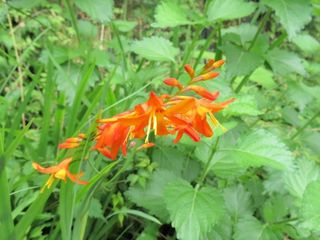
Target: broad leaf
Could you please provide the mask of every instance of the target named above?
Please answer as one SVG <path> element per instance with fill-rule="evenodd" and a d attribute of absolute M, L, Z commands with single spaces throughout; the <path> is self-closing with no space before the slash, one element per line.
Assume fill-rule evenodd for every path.
<path fill-rule="evenodd" d="M 250 95 L 242 95 L 236 97 L 237 100 L 226 108 L 223 112 L 224 115 L 233 116 L 244 116 L 242 115 L 256 116 L 262 113 L 258 110 L 257 102 L 254 96 Z"/>
<path fill-rule="evenodd" d="M 303 198 L 301 208 L 301 216 L 304 221 L 304 226 L 312 230 L 315 230 L 320 231 L 320 224 L 319 226 L 320 218 L 320 200 L 319 202 L 320 196 L 320 181 L 316 181 L 309 184 L 303 196 Z"/>
<path fill-rule="evenodd" d="M 242 185 L 237 185 L 239 186 L 235 186 L 224 189 L 224 197 L 226 208 L 231 215 L 235 220 L 242 216 L 248 215 L 252 213 L 251 207 L 251 203 L 250 194 L 246 191 Z"/>
<path fill-rule="evenodd" d="M 99 21 L 103 23 L 107 23 L 110 22 L 113 16 L 113 0 L 77 0 L 73 2 L 75 2 L 76 6 L 84 12 L 88 14 L 92 19 Z"/>
<path fill-rule="evenodd" d="M 226 20 L 230 20 L 244 17 L 250 15 L 254 11 L 256 7 L 254 3 L 250 3 L 243 0 L 213 0 L 209 5 L 207 13 L 208 19 L 209 21 Z"/>
<path fill-rule="evenodd" d="M 311 13 L 312 9 L 309 0 L 264 0 L 261 2 L 275 10 L 277 17 L 279 17 L 281 23 L 288 33 L 289 39 L 293 39 L 298 32 L 309 22 L 311 21 Z"/>
<path fill-rule="evenodd" d="M 176 229 L 178 238 L 185 240 L 202 240 L 204 235 L 211 231 L 215 223 L 222 217 L 224 212 L 223 203 L 223 199 L 217 191 L 217 190 L 211 187 L 194 188 L 187 182 L 182 180 L 178 180 L 167 185 L 165 192 L 165 202 L 171 218 L 172 224 Z"/>
<path fill-rule="evenodd" d="M 223 146 L 219 148 L 214 158 L 213 164 L 211 165 L 214 172 L 220 176 L 225 177 L 229 167 L 231 172 L 235 171 L 241 173 L 240 169 L 250 167 L 267 166 L 279 169 L 290 169 L 292 166 L 292 155 L 285 144 L 277 137 L 270 133 L 262 129 L 260 129 L 245 135 L 238 140 L 237 144 L 228 146 Z"/>
<path fill-rule="evenodd" d="M 224 38 L 237 44 L 238 43 L 242 45 L 242 46 L 246 46 L 246 43 L 251 42 L 253 39 L 258 29 L 258 27 L 257 26 L 245 23 L 243 23 L 243 24 L 235 26 L 232 26 L 226 29 L 222 29 L 221 31 L 222 35 Z M 240 41 L 240 42 L 237 41 L 237 37 Z"/>
<path fill-rule="evenodd" d="M 289 52 L 285 50 L 279 49 L 273 49 L 273 50 L 267 53 L 266 60 L 268 61 L 275 73 L 279 74 L 283 76 L 287 75 L 291 73 L 299 73 L 297 74 L 305 75 L 306 73 L 301 61 L 301 60 L 295 53 Z"/>
<path fill-rule="evenodd" d="M 170 61 L 175 62 L 174 58 L 179 52 L 178 48 L 173 47 L 171 42 L 168 40 L 160 37 L 156 37 L 154 36 L 155 37 L 145 38 L 143 39 L 138 41 L 134 41 L 131 47 L 131 50 L 137 54 L 149 60 L 160 61 Z"/>
<path fill-rule="evenodd" d="M 163 28 L 170 27 L 174 27 L 176 26 L 189 24 L 192 23 L 188 20 L 186 11 L 181 6 L 181 5 L 174 1 L 170 0 L 165 0 L 163 1 L 157 5 L 155 17 L 156 23 L 152 24 L 152 26 L 157 27 Z"/>
<path fill-rule="evenodd" d="M 319 166 L 310 160 L 306 159 L 299 159 L 299 160 L 296 167 L 293 171 L 286 172 L 285 176 L 284 174 L 284 179 L 285 185 L 289 192 L 296 197 L 302 199 L 304 193 L 306 188 L 307 188 L 308 184 L 319 179 L 320 175 L 320 170 Z"/>
<path fill-rule="evenodd" d="M 256 68 L 262 64 L 264 60 L 263 59 L 260 55 L 254 52 L 250 51 L 248 51 L 242 48 L 230 43 L 226 43 L 224 47 L 224 49 L 226 56 L 226 61 L 227 77 L 230 78 L 237 76 L 243 76 L 248 74 L 255 70 Z"/>
<path fill-rule="evenodd" d="M 263 67 L 258 67 L 250 76 L 250 80 L 255 82 L 264 87 L 268 89 L 273 88 L 277 86 L 274 80 L 273 79 L 273 73 L 265 68 Z"/>
<path fill-rule="evenodd" d="M 139 186 L 135 186 L 131 187 L 126 193 L 131 201 L 135 203 L 139 206 L 147 209 L 153 214 L 154 214 L 162 220 L 165 221 L 168 219 L 168 213 L 165 207 L 163 192 L 165 187 L 168 183 L 177 179 L 177 177 L 171 172 L 165 170 L 155 171 L 151 177 L 145 188 Z"/>
<path fill-rule="evenodd" d="M 320 50 L 320 45 L 319 41 L 315 39 L 315 38 L 308 34 L 302 34 L 297 36 L 293 39 L 293 43 L 295 44 L 303 51 L 310 54 L 315 53 Z"/>
<path fill-rule="evenodd" d="M 81 79 L 82 73 L 81 68 L 77 65 L 72 65 L 68 66 L 64 66 L 60 69 L 58 71 L 56 74 L 56 81 L 58 90 L 64 93 L 67 97 L 68 103 L 72 104 L 74 100 L 77 88 L 77 86 Z M 90 76 L 89 85 L 90 86 L 92 86 L 98 79 L 96 72 L 92 72 L 94 73 Z"/>
<path fill-rule="evenodd" d="M 281 239 L 281 234 L 277 234 L 277 232 L 268 228 L 266 224 L 264 225 L 258 220 L 254 217 L 248 216 L 249 217 L 242 218 L 238 223 L 236 226 L 235 230 L 234 237 L 233 239 L 238 240 L 268 240 Z"/>

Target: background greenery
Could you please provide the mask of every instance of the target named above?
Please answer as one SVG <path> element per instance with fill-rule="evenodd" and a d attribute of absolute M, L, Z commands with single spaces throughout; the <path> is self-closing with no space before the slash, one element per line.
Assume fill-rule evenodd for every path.
<path fill-rule="evenodd" d="M 130 1 L 94 0 L 14 0 L 1 2 L 0 11 L 0 190 L 0 239 L 128 239 L 150 240 L 155 239 L 234 239 L 238 240 L 315 239 L 320 239 L 320 132 L 319 125 L 320 83 L 319 0 L 263 0 L 259 1 L 229 0 L 196 1 L 180 0 L 172 1 L 134 0 Z M 162 84 L 162 79 L 171 76 L 187 82 L 187 75 L 182 72 L 184 63 L 189 63 L 199 69 L 208 58 L 227 60 L 218 79 L 204 84 L 208 89 L 221 91 L 220 100 L 236 97 L 236 101 L 217 117 L 229 131 L 225 133 L 217 128 L 214 138 L 195 143 L 186 138 L 179 145 L 173 145 L 170 138 L 156 138 L 157 146 L 145 152 L 134 152 L 113 162 L 93 152 L 71 152 L 82 160 L 81 165 L 90 184 L 86 187 L 60 183 L 39 196 L 39 190 L 47 178 L 34 171 L 31 166 L 32 160 L 44 164 L 54 164 L 70 153 L 56 151 L 58 143 L 80 132 L 92 132 L 97 117 L 117 114 L 147 99 L 150 90 L 166 94 L 170 89 Z"/>

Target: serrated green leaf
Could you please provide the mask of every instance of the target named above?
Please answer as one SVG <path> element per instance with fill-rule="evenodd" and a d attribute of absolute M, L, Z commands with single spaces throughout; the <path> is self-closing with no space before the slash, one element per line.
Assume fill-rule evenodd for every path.
<path fill-rule="evenodd" d="M 113 23 L 115 25 L 116 29 L 122 32 L 127 32 L 131 31 L 136 27 L 137 23 L 138 22 L 130 21 L 118 20 L 114 20 Z"/>
<path fill-rule="evenodd" d="M 86 13 L 93 19 L 99 21 L 103 23 L 107 23 L 110 22 L 113 16 L 113 0 L 76 0 L 78 1 L 74 1 L 74 2 L 79 9 Z"/>
<path fill-rule="evenodd" d="M 263 0 L 262 3 L 265 4 L 275 10 L 277 17 L 279 17 L 281 23 L 288 33 L 289 39 L 293 39 L 298 32 L 309 22 L 311 21 L 311 14 L 312 8 L 309 0 Z"/>
<path fill-rule="evenodd" d="M 270 223 L 280 221 L 286 218 L 286 217 L 289 213 L 290 203 L 291 198 L 287 195 L 288 196 L 277 194 L 266 200 L 262 208 L 263 217 L 265 221 Z"/>
<path fill-rule="evenodd" d="M 226 29 L 222 29 L 221 32 L 222 36 L 226 39 L 235 43 L 239 43 L 243 46 L 246 46 L 246 43 L 252 41 L 258 29 L 258 27 L 254 25 L 245 23 L 243 23 L 243 24 L 235 26 L 232 26 Z M 237 36 L 240 41 L 240 42 L 235 41 L 236 38 L 237 40 Z M 230 37 L 227 36 L 230 35 Z"/>
<path fill-rule="evenodd" d="M 89 217 L 98 218 L 100 218 L 104 219 L 102 206 L 99 200 L 94 198 L 90 201 L 89 209 L 88 213 Z"/>
<path fill-rule="evenodd" d="M 235 228 L 234 239 L 237 240 L 267 240 L 279 240 L 281 239 L 281 235 L 278 237 L 275 232 L 271 231 L 266 224 L 264 225 L 258 220 L 254 217 L 250 216 L 247 216 L 247 217 L 240 219 Z"/>
<path fill-rule="evenodd" d="M 169 212 L 171 221 L 177 232 L 178 239 L 189 240 L 200 240 L 205 235 L 212 230 L 213 227 L 224 214 L 223 199 L 216 189 L 209 187 L 204 187 L 200 189 L 194 188 L 187 182 L 183 180 L 178 180 L 167 185 L 165 189 L 165 194 L 164 196 L 166 205 Z"/>
<path fill-rule="evenodd" d="M 303 197 L 301 208 L 301 217 L 303 221 L 304 219 L 304 223 L 303 225 L 311 230 L 315 230 L 320 231 L 320 224 L 319 226 L 320 218 L 320 200 L 319 202 L 320 196 L 320 181 L 315 181 L 317 182 L 312 182 L 308 185 L 304 194 Z"/>
<path fill-rule="evenodd" d="M 277 137 L 270 133 L 262 129 L 259 129 L 242 136 L 235 145 L 229 146 L 223 146 L 219 148 L 214 157 L 214 160 L 211 166 L 213 171 L 220 176 L 227 177 L 228 170 L 236 173 L 240 173 L 242 168 L 263 166 L 267 166 L 279 169 L 292 169 L 292 155 L 285 144 Z"/>
<path fill-rule="evenodd" d="M 139 187 L 141 186 L 136 186 L 130 187 L 126 194 L 130 200 L 139 206 L 147 209 L 153 214 L 160 218 L 161 220 L 166 221 L 168 218 L 168 213 L 165 207 L 163 192 L 165 187 L 168 183 L 177 179 L 177 178 L 172 172 L 164 170 L 160 170 L 153 173 L 147 184 L 145 188 Z"/>
<path fill-rule="evenodd" d="M 157 5 L 156 10 L 155 17 L 156 23 L 152 24 L 153 27 L 158 27 L 163 28 L 170 27 L 174 27 L 182 25 L 190 24 L 191 23 L 188 19 L 187 16 L 187 12 L 181 6 L 181 5 L 174 1 L 170 0 L 166 0 L 162 1 Z"/>
<path fill-rule="evenodd" d="M 224 115 L 231 116 L 244 116 L 242 115 L 256 116 L 262 113 L 262 112 L 258 110 L 257 102 L 254 96 L 250 95 L 244 95 L 240 96 L 236 96 L 236 101 L 229 105 L 223 112 Z"/>
<path fill-rule="evenodd" d="M 285 173 L 284 178 L 285 185 L 288 190 L 292 195 L 301 199 L 302 199 L 304 193 L 306 188 L 307 188 L 308 184 L 319 179 L 320 175 L 320 169 L 318 165 L 311 161 L 306 159 L 299 159 L 296 167 L 293 171 L 289 171 Z"/>
<path fill-rule="evenodd" d="M 227 77 L 230 78 L 237 76 L 243 76 L 248 74 L 255 70 L 255 69 L 263 63 L 263 59 L 260 55 L 256 53 L 251 51 L 247 51 L 240 47 L 235 45 L 228 42 L 228 43 L 225 44 L 224 49 L 226 57 L 226 61 Z"/>
<path fill-rule="evenodd" d="M 268 52 L 266 56 L 266 59 L 271 66 L 274 72 L 283 76 L 287 75 L 291 73 L 297 73 L 302 75 L 306 75 L 306 73 L 301 61 L 301 60 L 295 53 L 286 51 L 287 50 L 277 49 L 277 48 Z"/>
<path fill-rule="evenodd" d="M 303 51 L 310 54 L 315 53 L 320 50 L 320 45 L 319 41 L 315 39 L 315 38 L 308 34 L 302 34 L 297 36 L 292 40 L 294 44 L 295 44 Z"/>
<path fill-rule="evenodd" d="M 252 213 L 251 206 L 250 194 L 246 191 L 242 185 L 236 185 L 238 186 L 234 186 L 224 189 L 224 197 L 226 208 L 233 218 L 237 220 L 239 217 L 251 214 Z"/>
<path fill-rule="evenodd" d="M 251 74 L 250 79 L 250 80 L 255 82 L 264 87 L 267 89 L 270 89 L 276 87 L 276 84 L 274 80 L 273 79 L 273 73 L 265 68 L 263 67 L 259 67 Z"/>
<path fill-rule="evenodd" d="M 131 50 L 137 54 L 149 60 L 158 61 L 170 61 L 175 62 L 174 56 L 175 57 L 179 52 L 178 48 L 173 47 L 172 43 L 168 40 L 161 37 L 157 37 L 153 36 L 154 37 L 146 38 L 141 39 L 143 40 L 138 40 L 134 41 L 131 47 Z"/>
<path fill-rule="evenodd" d="M 250 3 L 242 0 L 213 0 L 209 5 L 207 13 L 208 19 L 209 21 L 226 20 L 230 20 L 244 17 L 250 15 L 255 10 L 256 6 L 254 3 Z"/>

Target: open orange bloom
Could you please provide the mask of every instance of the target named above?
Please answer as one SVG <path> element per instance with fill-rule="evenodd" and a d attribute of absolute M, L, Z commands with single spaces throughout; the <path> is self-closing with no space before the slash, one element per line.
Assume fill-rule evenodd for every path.
<path fill-rule="evenodd" d="M 55 179 L 60 179 L 64 181 L 66 181 L 67 177 L 72 181 L 79 184 L 88 184 L 88 182 L 80 180 L 79 178 L 83 175 L 83 171 L 78 174 L 73 174 L 68 170 L 69 168 L 70 163 L 72 162 L 72 158 L 68 158 L 66 159 L 65 159 L 57 165 L 45 168 L 35 162 L 32 163 L 33 168 L 39 172 L 42 173 L 46 174 L 50 174 L 50 176 L 48 180 L 44 186 L 41 190 L 41 192 L 46 188 L 44 187 L 50 188 L 53 183 Z"/>
<path fill-rule="evenodd" d="M 211 137 L 214 133 L 209 122 L 211 121 L 214 127 L 221 126 L 217 119 L 214 117 L 214 113 L 218 112 L 224 108 L 235 99 L 231 99 L 221 103 L 213 102 L 219 97 L 219 92 L 212 92 L 201 86 L 196 85 L 197 82 L 204 81 L 217 77 L 219 73 L 211 71 L 223 64 L 224 60 L 215 61 L 211 58 L 198 75 L 190 65 L 187 64 L 183 67 L 190 77 L 189 83 L 185 86 L 176 78 L 168 78 L 164 80 L 164 84 L 180 89 L 173 95 L 157 95 L 153 92 L 150 93 L 149 99 L 145 102 L 137 105 L 132 109 L 119 114 L 110 118 L 100 119 L 96 122 L 100 123 L 96 134 L 94 146 L 90 149 L 96 150 L 105 156 L 113 160 L 117 159 L 120 150 L 125 156 L 131 139 L 145 139 L 144 144 L 137 149 L 141 149 L 154 146 L 154 143 L 149 142 L 151 131 L 157 136 L 176 135 L 174 143 L 178 142 L 184 134 L 188 135 L 193 141 L 200 141 L 201 135 Z M 69 138 L 63 143 L 59 145 L 59 148 L 75 148 L 80 145 L 83 138 L 79 136 L 76 138 Z M 198 97 L 182 95 L 188 91 L 194 91 Z"/>

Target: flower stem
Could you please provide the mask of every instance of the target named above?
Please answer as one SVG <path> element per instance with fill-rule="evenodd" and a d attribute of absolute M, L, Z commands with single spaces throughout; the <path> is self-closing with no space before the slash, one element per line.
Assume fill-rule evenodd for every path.
<path fill-rule="evenodd" d="M 200 178 L 199 177 L 198 185 L 202 185 L 207 175 L 208 174 L 211 167 L 211 163 L 213 159 L 215 152 L 216 154 L 217 147 L 219 143 L 220 137 L 217 137 L 216 143 L 215 144 L 211 151 L 209 158 L 207 160 L 206 164 L 204 168 L 204 170 Z"/>

